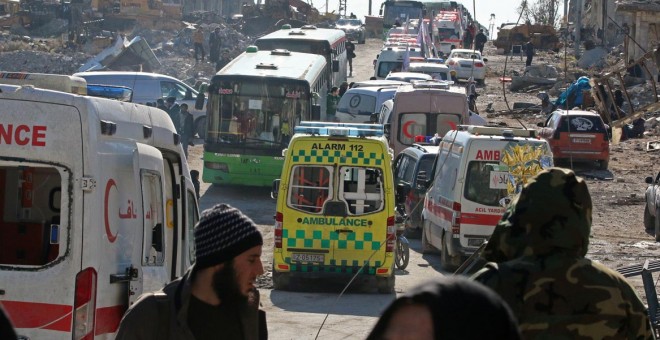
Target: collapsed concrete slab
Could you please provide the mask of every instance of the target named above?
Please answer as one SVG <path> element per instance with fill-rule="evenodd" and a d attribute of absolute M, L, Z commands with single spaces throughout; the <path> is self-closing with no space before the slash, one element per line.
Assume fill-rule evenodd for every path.
<path fill-rule="evenodd" d="M 152 72 L 161 66 L 160 62 L 149 46 L 146 40 L 138 36 L 130 41 L 123 37 L 118 35 L 115 43 L 88 61 L 78 69 L 78 72 L 101 70 L 130 70 Z"/>
<path fill-rule="evenodd" d="M 517 76 L 515 75 L 511 77 L 510 91 L 518 91 L 530 88 L 538 89 L 545 88 L 551 88 L 557 83 L 559 75 L 558 71 L 554 65 L 545 64 L 543 65 L 533 65 L 526 67 L 525 71 L 522 76 Z"/>
<path fill-rule="evenodd" d="M 585 51 L 580 59 L 577 63 L 579 67 L 586 69 L 594 67 L 602 67 L 606 66 L 606 58 L 608 54 L 607 50 L 601 47 L 597 47 L 590 50 Z"/>

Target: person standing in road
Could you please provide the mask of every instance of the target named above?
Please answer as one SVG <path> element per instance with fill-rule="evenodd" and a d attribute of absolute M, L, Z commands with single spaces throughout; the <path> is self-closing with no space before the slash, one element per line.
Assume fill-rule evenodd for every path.
<path fill-rule="evenodd" d="M 201 61 L 204 62 L 205 53 L 203 45 L 204 39 L 203 32 L 201 27 L 198 27 L 195 31 L 193 35 L 194 51 L 194 55 L 196 62 L 199 61 L 199 56 L 201 56 Z"/>
<path fill-rule="evenodd" d="M 160 109 L 164 111 L 167 111 L 167 106 L 165 104 L 165 100 L 162 98 L 158 98 L 156 101 L 156 108 Z"/>
<path fill-rule="evenodd" d="M 345 44 L 345 48 L 347 53 L 347 57 L 349 68 L 349 77 L 352 77 L 353 67 L 352 62 L 354 57 L 355 58 L 356 57 L 355 50 L 355 46 L 353 42 L 349 39 L 350 40 L 347 40 Z"/>
<path fill-rule="evenodd" d="M 521 332 L 525 339 L 654 339 L 646 308 L 626 279 L 617 272 L 586 258 L 592 222 L 592 201 L 585 181 L 569 169 L 551 168 L 539 173 L 527 183 L 510 204 L 496 227 L 481 256 L 488 262 L 473 278 L 491 288 L 505 300 L 518 320 Z"/>
<path fill-rule="evenodd" d="M 337 105 L 340 99 L 339 94 L 339 88 L 335 86 L 336 87 L 332 87 L 327 97 L 326 114 L 326 121 L 331 122 L 336 122 L 336 113 Z"/>
<path fill-rule="evenodd" d="M 525 51 L 527 59 L 526 60 L 526 66 L 531 66 L 533 57 L 535 53 L 534 48 L 534 46 L 531 40 L 527 42 L 527 43 L 525 46 Z"/>
<path fill-rule="evenodd" d="M 229 55 L 229 51 L 228 50 L 224 50 L 222 53 L 222 57 L 221 58 L 217 60 L 215 68 L 216 73 L 222 69 L 224 67 L 232 60 Z"/>
<path fill-rule="evenodd" d="M 195 254 L 196 263 L 189 268 L 185 275 L 167 285 L 160 291 L 143 294 L 128 310 L 121 321 L 116 339 L 120 340 L 157 339 L 161 340 L 176 339 L 202 340 L 207 339 L 244 339 L 251 340 L 268 339 L 265 311 L 259 310 L 259 293 L 255 286 L 255 281 L 264 271 L 261 259 L 263 240 L 256 224 L 239 210 L 227 204 L 220 204 L 204 211 L 194 230 Z"/>
<path fill-rule="evenodd" d="M 366 340 L 395 340 L 414 339 L 418 340 L 435 339 L 441 340 L 450 339 L 476 340 L 489 339 L 497 339 L 516 340 L 521 338 L 516 321 L 506 303 L 496 294 L 482 285 L 459 276 L 444 276 L 417 286 L 397 299 L 385 310 L 372 331 L 368 336 Z M 476 321 L 480 327 L 473 327 Z"/>
<path fill-rule="evenodd" d="M 188 155 L 188 149 L 189 145 L 192 145 L 192 140 L 194 133 L 194 121 L 193 116 L 188 110 L 188 106 L 185 102 L 180 105 L 180 118 L 182 127 L 181 141 L 186 158 Z"/>
<path fill-rule="evenodd" d="M 178 134 L 181 135 L 181 127 L 180 110 L 180 106 L 176 102 L 176 97 L 171 96 L 166 99 L 165 104 L 166 109 L 164 110 L 167 112 L 171 119 Z"/>
<path fill-rule="evenodd" d="M 483 51 L 485 44 L 488 40 L 487 36 L 485 34 L 483 29 L 479 29 L 479 33 L 476 34 L 475 39 L 475 49 L 480 51 L 483 57 Z"/>
<path fill-rule="evenodd" d="M 212 63 L 217 63 L 219 56 L 221 42 L 220 33 L 220 28 L 216 27 L 213 32 L 209 35 L 209 47 L 210 51 L 209 60 Z"/>

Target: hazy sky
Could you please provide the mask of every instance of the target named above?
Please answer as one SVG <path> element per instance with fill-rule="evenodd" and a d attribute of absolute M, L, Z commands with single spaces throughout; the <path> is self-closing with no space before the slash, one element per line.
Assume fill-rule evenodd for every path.
<path fill-rule="evenodd" d="M 519 15 L 516 11 L 522 0 L 475 0 L 476 10 L 476 17 L 473 8 L 473 2 L 469 0 L 458 0 L 458 2 L 469 8 L 469 10 L 479 23 L 487 27 L 489 26 L 490 15 L 495 14 L 496 27 L 505 22 L 516 22 Z M 347 14 L 351 12 L 355 13 L 359 18 L 364 20 L 364 16 L 368 14 L 369 8 L 369 0 L 346 0 L 348 9 Z M 321 13 L 324 13 L 326 8 L 326 0 L 312 0 L 313 5 L 319 9 Z M 339 4 L 339 0 L 327 0 L 328 11 L 338 11 Z M 372 15 L 377 15 L 383 0 L 372 0 Z M 561 6 L 560 13 L 563 13 L 563 6 Z M 492 36 L 495 37 L 495 31 Z M 531 3 L 536 2 L 532 0 Z"/>

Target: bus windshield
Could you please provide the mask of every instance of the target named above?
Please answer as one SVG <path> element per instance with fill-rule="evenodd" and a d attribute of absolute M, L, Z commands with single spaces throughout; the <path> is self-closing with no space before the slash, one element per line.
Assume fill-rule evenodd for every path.
<path fill-rule="evenodd" d="M 237 78 L 229 79 L 225 78 L 220 81 L 220 85 L 210 97 L 212 112 L 208 118 L 208 130 L 207 143 L 217 143 L 221 146 L 239 145 L 246 148 L 267 148 L 280 149 L 287 145 L 296 122 L 310 119 L 309 87 L 306 83 L 276 79 L 253 79 Z"/>
<path fill-rule="evenodd" d="M 418 19 L 422 17 L 423 9 L 421 3 L 419 6 L 412 4 L 398 4 L 395 2 L 387 2 L 385 8 L 383 20 L 384 26 L 388 27 L 394 25 L 398 18 L 399 24 L 403 25 L 407 19 Z"/>

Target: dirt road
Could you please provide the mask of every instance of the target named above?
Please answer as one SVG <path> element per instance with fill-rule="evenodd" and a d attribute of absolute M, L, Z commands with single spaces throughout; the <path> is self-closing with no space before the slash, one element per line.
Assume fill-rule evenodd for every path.
<path fill-rule="evenodd" d="M 358 285 L 340 297 L 343 286 L 336 282 L 309 282 L 302 292 L 272 291 L 271 275 L 273 238 L 272 226 L 275 203 L 269 196 L 269 188 L 263 189 L 226 188 L 202 184 L 201 209 L 207 208 L 217 203 L 226 202 L 238 207 L 249 215 L 258 223 L 265 237 L 264 251 L 262 259 L 267 272 L 259 281 L 263 308 L 267 311 L 269 334 L 272 339 L 313 339 L 318 335 L 318 339 L 349 339 L 364 338 L 372 328 L 383 309 L 395 298 L 395 294 L 375 294 L 368 285 Z M 613 180 L 606 181 L 587 179 L 594 203 L 594 222 L 588 257 L 612 268 L 640 263 L 647 259 L 660 257 L 660 248 L 652 236 L 645 232 L 642 221 L 643 213 L 644 177 L 655 175 L 658 156 L 642 152 L 642 146 L 652 138 L 632 140 L 613 146 L 610 167 Z M 420 254 L 420 240 L 411 240 L 411 260 L 407 271 L 396 271 L 396 293 L 400 294 L 418 283 L 431 278 L 447 274 L 440 269 L 439 256 Z M 482 113 L 489 101 L 497 111 L 505 109 L 501 84 L 497 79 L 501 74 L 504 63 L 504 56 L 488 55 L 493 52 L 492 47 L 487 47 L 486 51 L 490 71 L 485 87 L 479 87 L 479 108 Z M 349 81 L 367 80 L 373 73 L 372 63 L 382 44 L 381 40 L 369 39 L 365 45 L 357 45 L 353 76 Z M 533 126 L 543 118 L 536 116 L 515 117 L 507 113 L 488 116 L 490 123 L 504 122 L 512 126 L 519 124 L 515 118 L 519 118 L 527 126 Z M 196 146 L 191 151 L 190 164 L 193 169 L 202 170 L 202 146 Z M 535 93 L 525 94 L 506 94 L 509 102 L 518 101 L 536 102 Z M 520 71 L 525 63 L 515 59 L 508 62 L 510 68 Z M 631 279 L 639 294 L 643 297 L 641 279 Z"/>

